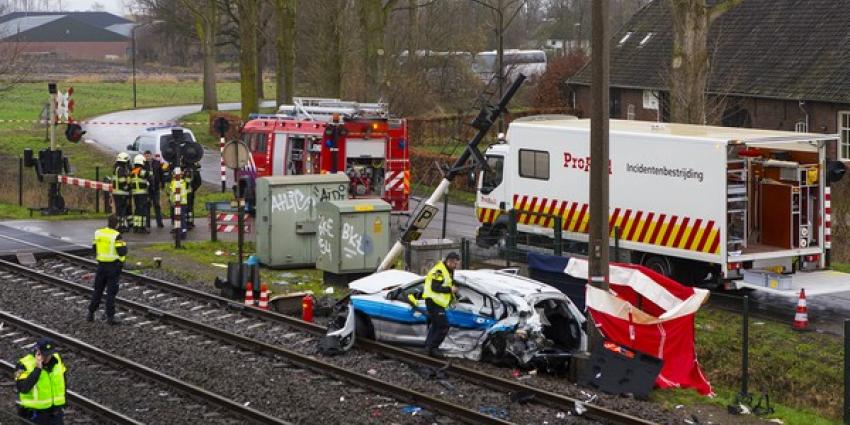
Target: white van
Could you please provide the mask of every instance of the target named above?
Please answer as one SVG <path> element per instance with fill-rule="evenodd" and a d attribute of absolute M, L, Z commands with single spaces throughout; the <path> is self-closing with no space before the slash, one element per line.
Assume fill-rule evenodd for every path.
<path fill-rule="evenodd" d="M 165 161 L 162 158 L 162 149 L 164 144 L 172 140 L 172 129 L 181 129 L 186 135 L 187 133 L 193 142 L 197 141 L 191 130 L 181 127 L 154 127 L 146 128 L 143 133 L 137 136 L 133 143 L 127 146 L 127 150 L 131 157 L 137 154 L 149 151 L 155 156 L 159 155 L 160 160 Z"/>

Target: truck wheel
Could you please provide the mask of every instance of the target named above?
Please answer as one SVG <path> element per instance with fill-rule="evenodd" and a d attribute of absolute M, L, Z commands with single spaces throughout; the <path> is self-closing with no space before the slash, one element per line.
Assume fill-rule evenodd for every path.
<path fill-rule="evenodd" d="M 650 255 L 645 257 L 643 263 L 644 266 L 654 271 L 667 277 L 673 278 L 674 272 L 673 263 L 667 257 L 656 255 Z"/>

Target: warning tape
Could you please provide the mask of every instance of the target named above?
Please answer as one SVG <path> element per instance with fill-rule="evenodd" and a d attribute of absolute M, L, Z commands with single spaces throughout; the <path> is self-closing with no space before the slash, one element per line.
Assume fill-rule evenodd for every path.
<path fill-rule="evenodd" d="M 59 121 L 55 123 L 59 125 L 72 123 L 82 125 L 120 125 L 143 126 L 182 126 L 205 125 L 209 124 L 206 122 L 179 121 L 147 122 L 108 121 Z M 34 120 L 12 119 L 0 119 L 0 123 L 34 124 L 49 124 L 49 120 Z"/>

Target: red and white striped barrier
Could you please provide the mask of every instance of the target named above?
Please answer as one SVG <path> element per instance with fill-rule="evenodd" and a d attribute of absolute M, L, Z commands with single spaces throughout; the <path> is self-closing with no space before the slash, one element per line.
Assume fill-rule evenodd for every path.
<path fill-rule="evenodd" d="M 81 187 L 102 191 L 111 192 L 112 188 L 111 184 L 90 180 L 79 178 L 71 177 L 63 175 L 58 175 L 58 183 L 63 184 Z"/>
<path fill-rule="evenodd" d="M 238 215 L 231 213 L 216 213 L 216 233 L 231 233 L 238 232 Z M 245 233 L 250 233 L 252 230 L 252 221 L 250 216 L 246 214 L 244 217 L 244 221 L 243 225 Z"/>
<path fill-rule="evenodd" d="M 831 189 L 828 185 L 824 189 L 824 213 L 825 217 L 824 224 L 824 248 L 831 249 Z"/>

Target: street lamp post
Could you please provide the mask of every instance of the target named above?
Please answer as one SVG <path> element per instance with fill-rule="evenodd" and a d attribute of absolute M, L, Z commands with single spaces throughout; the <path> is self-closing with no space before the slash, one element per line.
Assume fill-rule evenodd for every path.
<path fill-rule="evenodd" d="M 132 56 L 131 60 L 132 68 L 132 81 L 133 103 L 133 109 L 136 109 L 137 105 L 137 98 L 136 75 L 136 43 L 135 32 L 139 25 L 134 25 L 131 30 L 131 52 Z"/>

